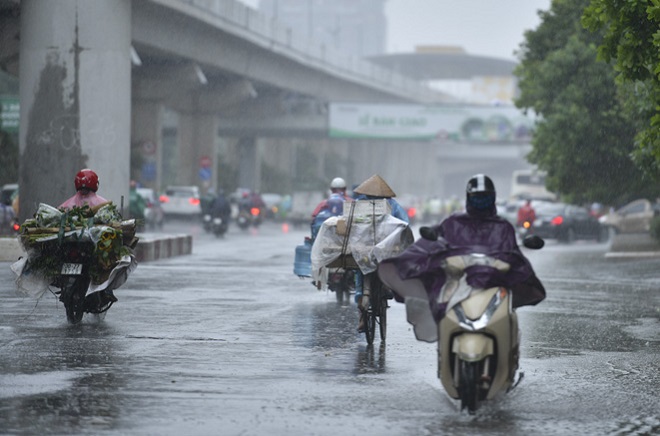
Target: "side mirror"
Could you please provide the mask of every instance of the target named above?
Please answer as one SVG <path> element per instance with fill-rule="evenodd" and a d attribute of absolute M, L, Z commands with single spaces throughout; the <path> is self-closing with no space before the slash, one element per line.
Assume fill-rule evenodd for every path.
<path fill-rule="evenodd" d="M 430 227 L 421 227 L 419 231 L 422 238 L 431 241 L 437 241 L 438 237 L 438 236 L 435 230 Z"/>
<path fill-rule="evenodd" d="M 527 235 L 523 240 L 523 244 L 526 248 L 535 249 L 540 249 L 544 246 L 545 242 L 542 238 L 536 235 Z"/>

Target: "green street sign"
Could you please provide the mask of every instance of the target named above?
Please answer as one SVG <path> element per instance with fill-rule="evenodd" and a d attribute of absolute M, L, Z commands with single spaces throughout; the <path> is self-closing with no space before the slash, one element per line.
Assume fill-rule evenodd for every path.
<path fill-rule="evenodd" d="M 0 114 L 0 129 L 7 132 L 17 133 L 19 129 L 20 107 L 19 98 L 15 96 L 0 95 L 0 102 L 1 107 Z"/>

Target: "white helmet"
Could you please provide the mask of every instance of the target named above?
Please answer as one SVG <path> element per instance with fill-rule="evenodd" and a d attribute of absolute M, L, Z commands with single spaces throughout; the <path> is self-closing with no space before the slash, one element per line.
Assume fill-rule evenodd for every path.
<path fill-rule="evenodd" d="M 339 177 L 335 177 L 331 182 L 330 187 L 332 189 L 346 189 L 346 183 L 344 179 Z"/>

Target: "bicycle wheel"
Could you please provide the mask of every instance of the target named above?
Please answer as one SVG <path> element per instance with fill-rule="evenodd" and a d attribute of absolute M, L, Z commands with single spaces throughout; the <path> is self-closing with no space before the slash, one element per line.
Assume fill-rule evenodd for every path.
<path fill-rule="evenodd" d="M 368 345 L 372 345 L 375 337 L 375 330 L 377 322 L 376 319 L 376 315 L 374 311 L 373 303 L 371 301 L 369 307 L 364 313 L 365 319 L 365 337 Z"/>
<path fill-rule="evenodd" d="M 379 321 L 380 333 L 381 341 L 385 341 L 386 337 L 387 323 L 387 316 L 388 302 L 387 298 L 381 296 L 380 300 Z"/>

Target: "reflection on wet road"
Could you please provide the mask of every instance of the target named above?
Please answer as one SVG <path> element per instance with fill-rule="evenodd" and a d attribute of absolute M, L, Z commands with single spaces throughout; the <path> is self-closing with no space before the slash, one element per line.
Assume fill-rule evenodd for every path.
<path fill-rule="evenodd" d="M 16 296 L 8 263 L 0 263 L 0 434 L 210 434 L 409 435 L 454 434 L 470 435 L 531 434 L 651 434 L 660 432 L 660 328 L 660 281 L 657 275 L 657 260 L 605 260 L 605 244 L 579 243 L 569 246 L 550 243 L 542 250 L 528 254 L 549 295 L 540 305 L 518 310 L 523 335 L 521 369 L 526 373 L 523 383 L 509 394 L 483 407 L 475 417 L 460 413 L 455 403 L 445 395 L 436 376 L 436 345 L 416 342 L 401 305 L 393 302 L 388 315 L 388 341 L 367 348 L 364 337 L 356 332 L 357 314 L 355 303 L 338 305 L 333 294 L 318 290 L 292 273 L 294 250 L 306 234 L 303 228 L 283 232 L 279 224 L 267 223 L 259 229 L 243 232 L 233 228 L 223 240 L 204 234 L 198 225 L 168 224 L 165 231 L 189 231 L 194 237 L 193 255 L 142 264 L 117 293 L 119 300 L 102 321 L 86 317 L 81 325 L 68 327 L 62 306 L 49 293 L 38 302 Z"/>

